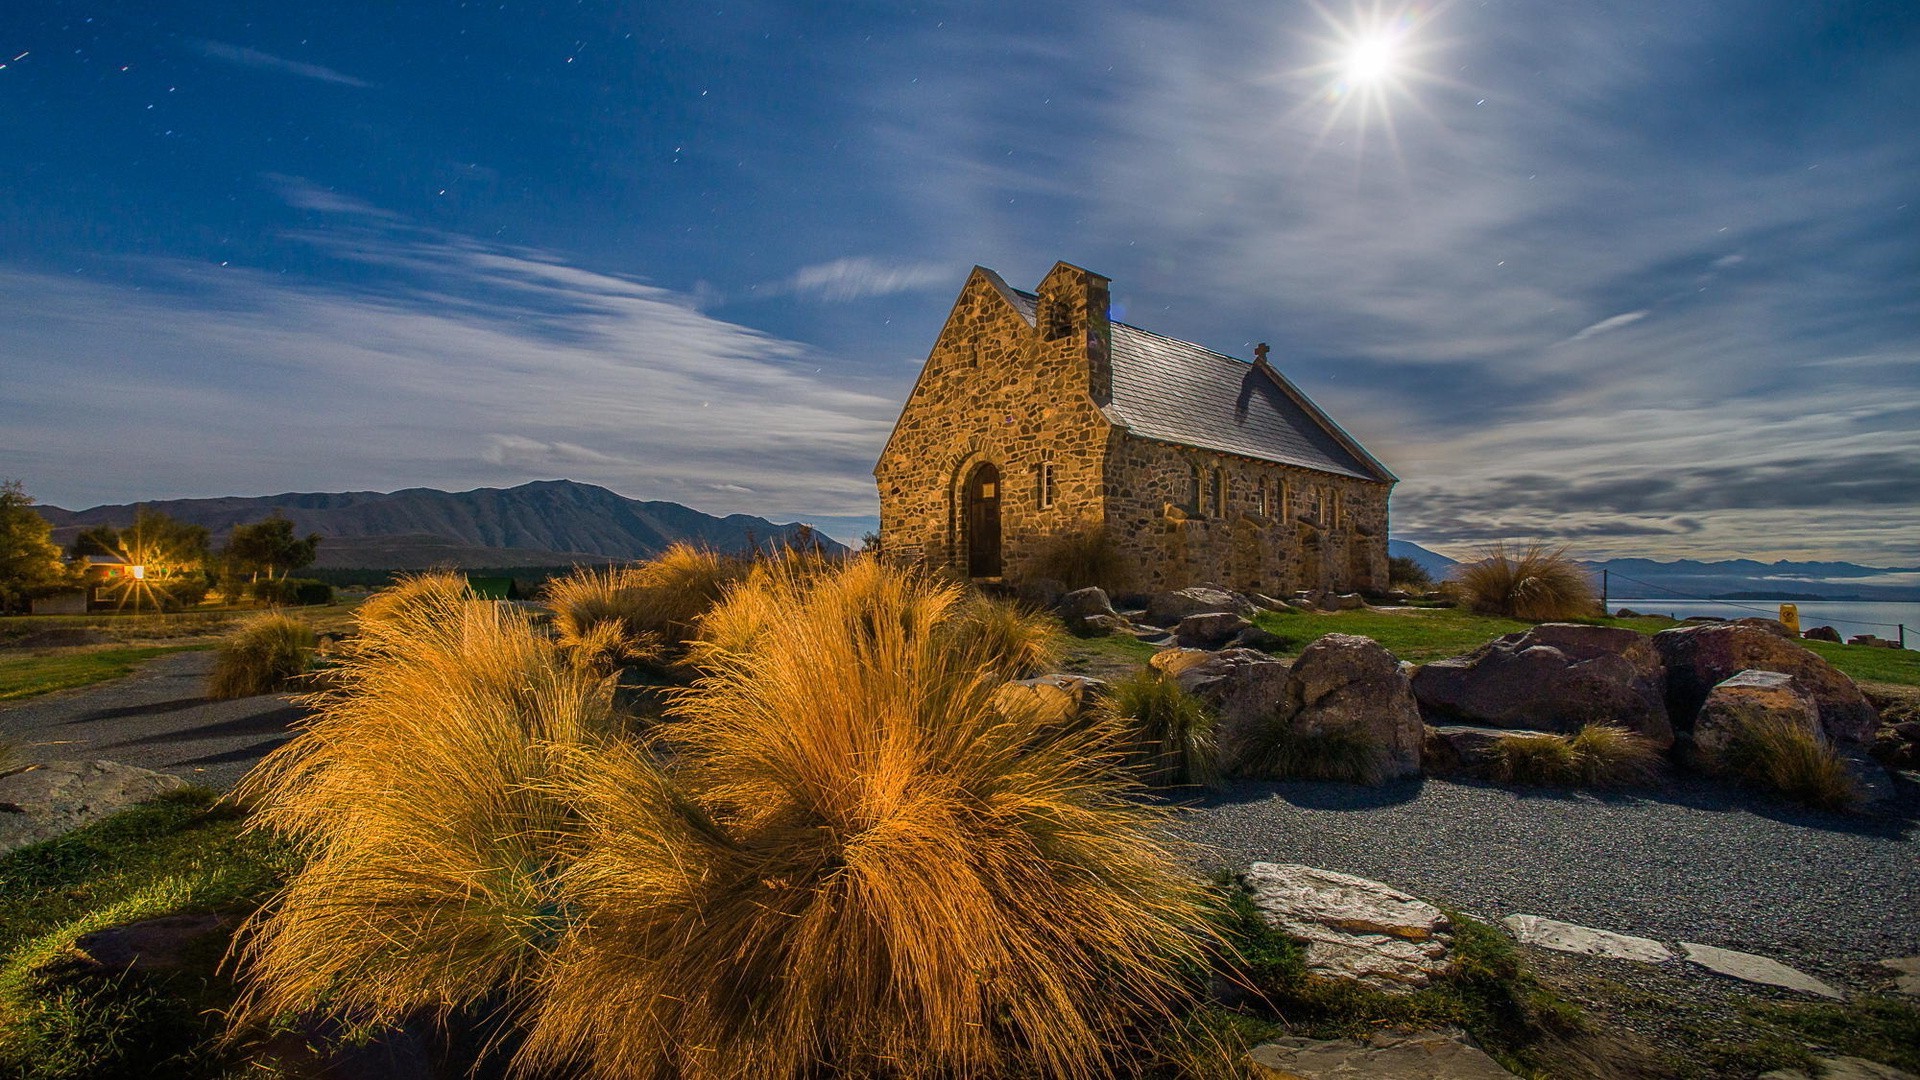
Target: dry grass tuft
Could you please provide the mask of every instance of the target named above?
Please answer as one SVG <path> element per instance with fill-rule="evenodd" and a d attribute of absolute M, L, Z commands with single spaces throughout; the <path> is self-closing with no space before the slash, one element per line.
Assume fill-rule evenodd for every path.
<path fill-rule="evenodd" d="M 336 688 L 305 699 L 316 714 L 303 733 L 263 761 L 243 782 L 238 796 L 255 804 L 253 823 L 292 838 L 306 854 L 305 866 L 250 924 L 237 945 L 251 989 L 239 1016 L 254 1020 L 321 1005 L 355 1020 L 395 1023 L 417 1009 L 447 1009 L 530 989 L 568 923 L 556 880 L 568 857 L 573 814 L 547 787 L 556 751 L 586 745 L 615 728 L 607 683 L 568 666 L 551 643 L 510 606 L 460 598 L 447 589 L 421 588 L 412 602 L 379 610 L 337 670 Z"/>
<path fill-rule="evenodd" d="M 1447 585 L 1475 612 L 1538 622 L 1600 615 L 1599 599 L 1586 572 L 1567 556 L 1565 548 L 1550 549 L 1534 544 L 1517 553 L 1497 544 L 1481 559 L 1458 568 Z"/>
<path fill-rule="evenodd" d="M 1367 730 L 1356 725 L 1339 725 L 1316 729 L 1301 729 L 1277 714 L 1254 733 L 1234 770 L 1240 775 L 1273 780 L 1323 780 L 1365 785 L 1378 785 L 1385 777 L 1386 751 Z"/>
<path fill-rule="evenodd" d="M 317 635 L 309 624 L 278 612 L 269 612 L 247 619 L 217 646 L 214 665 L 209 681 L 208 696 L 219 701 L 275 692 L 285 689 L 305 672 L 317 646 Z"/>
<path fill-rule="evenodd" d="M 1121 727 L 1123 741 L 1144 783 L 1156 787 L 1184 785 L 1210 786 L 1218 782 L 1216 719 L 1203 701 L 1183 689 L 1176 681 L 1151 670 L 1142 670 L 1112 685 L 1110 706 Z"/>
<path fill-rule="evenodd" d="M 1857 804 L 1861 796 L 1846 766 L 1833 749 L 1808 730 L 1791 722 L 1769 717 L 1750 717 L 1740 720 L 1714 764 L 1717 769 L 1751 786 L 1811 807 L 1832 810 L 1848 810 Z"/>
<path fill-rule="evenodd" d="M 1069 590 L 1097 586 L 1111 591 L 1122 589 L 1130 583 L 1130 565 L 1103 526 L 1092 526 L 1061 532 L 1045 538 L 1038 543 L 1031 576 L 1062 582 Z"/>
<path fill-rule="evenodd" d="M 360 1020 L 395 1020 L 414 1010 L 503 1002 L 528 1032 L 516 1065 L 575 1077 L 767 1077 L 1031 1074 L 1088 1078 L 1136 1068 L 1142 1024 L 1169 1021 L 1202 957 L 1203 892 L 1185 870 L 1164 811 L 1136 802 L 1112 766 L 1119 752 L 1110 725 L 1063 728 L 1047 710 L 1006 704 L 998 658 L 983 638 L 961 638 L 962 591 L 861 559 L 824 574 L 777 566 L 730 593 L 709 623 L 778 629 L 703 644 L 704 677 L 682 692 L 658 736 L 675 750 L 665 765 L 638 743 L 613 735 L 605 682 L 582 673 L 510 611 L 475 601 L 369 630 L 311 729 L 255 770 L 241 794 L 258 801 L 257 822 L 295 837 L 309 859 L 282 896 L 248 927 L 241 958 L 254 986 L 242 1019 L 320 1004 Z"/>
<path fill-rule="evenodd" d="M 392 621 L 406 621 L 416 608 L 444 610 L 471 595 L 464 576 L 448 571 L 432 571 L 398 577 L 392 585 L 375 593 L 354 610 L 354 618 L 362 629 Z"/>
<path fill-rule="evenodd" d="M 578 569 L 571 576 L 550 583 L 543 598 L 555 611 L 554 622 L 558 640 L 584 669 L 605 673 L 632 663 L 670 664 L 682 658 L 701 618 L 717 604 L 728 588 L 751 576 L 754 562 L 679 542 L 654 559 L 633 567 L 606 570 Z M 805 560 L 809 557 L 795 554 L 775 561 Z"/>
<path fill-rule="evenodd" d="M 1571 737 L 1548 733 L 1513 734 L 1501 737 L 1491 749 L 1488 774 L 1496 782 L 1545 787 L 1581 787 L 1599 789 L 1645 786 L 1657 781 L 1663 755 L 1643 736 L 1610 724 L 1588 724 Z"/>
<path fill-rule="evenodd" d="M 952 648 L 976 656 L 1005 679 L 1023 679 L 1046 673 L 1059 661 L 1064 652 L 1061 623 L 1051 615 L 1016 602 L 975 593 L 958 602 L 941 626 Z"/>

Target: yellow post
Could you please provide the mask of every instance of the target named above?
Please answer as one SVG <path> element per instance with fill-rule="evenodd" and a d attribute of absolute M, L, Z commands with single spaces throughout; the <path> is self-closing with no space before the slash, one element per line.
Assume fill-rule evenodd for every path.
<path fill-rule="evenodd" d="M 1797 607 L 1795 604 L 1781 604 L 1779 608 L 1779 621 L 1796 637 L 1800 635 L 1801 631 Z"/>

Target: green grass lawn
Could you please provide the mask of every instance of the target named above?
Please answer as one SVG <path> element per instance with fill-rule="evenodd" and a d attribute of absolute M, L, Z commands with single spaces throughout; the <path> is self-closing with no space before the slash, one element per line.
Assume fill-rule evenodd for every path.
<path fill-rule="evenodd" d="M 190 789 L 135 807 L 64 836 L 0 855 L 0 1075 L 43 1078 L 224 1075 L 232 1052 L 217 1045 L 222 1009 L 232 1003 L 235 988 L 219 968 L 229 935 L 217 932 L 181 952 L 181 966 L 165 973 L 102 972 L 74 951 L 75 939 L 95 930 L 167 915 L 218 913 L 236 923 L 292 873 L 295 858 L 287 847 L 260 835 L 244 833 L 242 812 L 204 789 Z"/>
<path fill-rule="evenodd" d="M 207 648 L 206 644 L 187 645 L 113 647 L 35 652 L 18 655 L 0 654 L 0 702 L 18 700 L 124 677 L 132 672 L 135 666 L 154 657 L 187 650 Z"/>

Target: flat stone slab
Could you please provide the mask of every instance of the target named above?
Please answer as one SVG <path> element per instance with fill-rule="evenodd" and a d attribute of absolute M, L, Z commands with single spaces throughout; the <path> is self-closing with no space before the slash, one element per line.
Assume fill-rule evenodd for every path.
<path fill-rule="evenodd" d="M 1777 1070 L 1762 1074 L 1760 1080 L 1920 1080 L 1910 1072 L 1859 1057 L 1816 1058 L 1819 1071 L 1814 1073 L 1798 1070 Z"/>
<path fill-rule="evenodd" d="M 0 778 L 0 852 L 53 838 L 136 803 L 188 786 L 180 777 L 98 759 L 94 761 L 52 761 Z"/>
<path fill-rule="evenodd" d="M 1365 1041 L 1347 1040 L 1315 1040 L 1296 1037 L 1282 1038 L 1256 1046 L 1246 1056 L 1258 1075 L 1278 1080 L 1328 1080 L 1355 1077 L 1382 1078 L 1386 1080 L 1511 1080 L 1513 1075 L 1482 1051 L 1468 1044 L 1457 1032 L 1431 1031 L 1407 1035 L 1378 1034 Z"/>
<path fill-rule="evenodd" d="M 1666 945 L 1654 940 L 1611 932 L 1532 915 L 1514 914 L 1501 920 L 1520 942 L 1564 952 L 1649 963 L 1659 963 L 1673 959 L 1673 953 Z"/>
<path fill-rule="evenodd" d="M 1773 986 L 1836 1000 L 1843 1000 L 1845 995 L 1820 980 L 1769 958 L 1731 950 L 1685 942 L 1680 942 L 1687 959 L 1716 973 L 1747 982 Z"/>
<path fill-rule="evenodd" d="M 1376 881 L 1296 864 L 1253 863 L 1242 877 L 1254 904 L 1272 927 L 1307 942 L 1306 964 L 1310 972 L 1331 977 L 1350 978 L 1389 992 L 1406 992 L 1423 987 L 1446 967 L 1452 925 L 1439 908 Z"/>

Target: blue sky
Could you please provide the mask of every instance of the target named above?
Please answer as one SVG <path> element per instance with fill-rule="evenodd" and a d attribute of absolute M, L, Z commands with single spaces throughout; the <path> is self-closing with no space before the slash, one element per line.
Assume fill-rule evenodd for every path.
<path fill-rule="evenodd" d="M 15 0 L 0 7 L 0 471 L 54 505 L 285 491 L 500 486 L 559 475 L 708 510 L 810 520 L 854 540 L 877 513 L 870 468 L 956 291 L 975 262 L 1030 288 L 1057 258 L 1109 275 L 1120 318 L 1246 358 L 1254 342 L 1404 478 L 1393 505 L 1395 534 L 1459 555 L 1493 539 L 1567 541 L 1584 555 L 1834 557 L 1882 565 L 1920 565 L 1920 16 L 1911 3 L 1468 3 L 1377 8 L 1278 3 L 836 4 L 80 4 Z M 1336 64 L 1354 27 L 1387 25 L 1397 55 L 1384 83 L 1349 86 Z"/>

